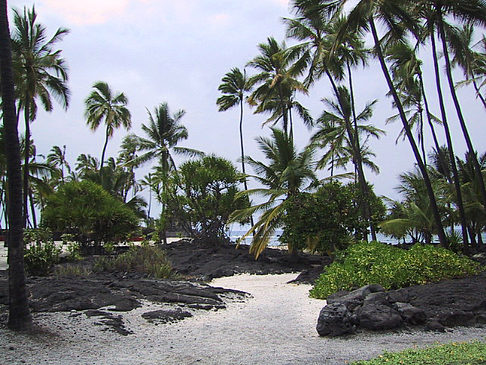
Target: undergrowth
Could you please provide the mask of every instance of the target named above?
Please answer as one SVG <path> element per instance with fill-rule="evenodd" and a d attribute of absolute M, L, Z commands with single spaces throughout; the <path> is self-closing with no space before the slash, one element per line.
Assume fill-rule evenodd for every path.
<path fill-rule="evenodd" d="M 172 267 L 163 250 L 154 246 L 133 246 L 126 252 L 116 257 L 101 257 L 97 259 L 94 265 L 94 271 L 123 272 L 135 272 L 144 274 L 156 278 L 167 278 L 171 276 L 172 272 Z"/>
<path fill-rule="evenodd" d="M 386 289 L 396 289 L 404 287 L 471 275 L 481 271 L 478 263 L 440 247 L 417 244 L 407 250 L 376 242 L 363 242 L 351 246 L 339 253 L 336 259 L 317 280 L 310 293 L 312 297 L 323 299 L 340 290 L 351 290 L 369 284 L 380 284 Z"/>

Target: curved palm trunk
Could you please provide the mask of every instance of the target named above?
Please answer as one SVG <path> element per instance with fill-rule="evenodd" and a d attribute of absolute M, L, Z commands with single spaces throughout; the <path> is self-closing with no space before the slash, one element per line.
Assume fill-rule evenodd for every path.
<path fill-rule="evenodd" d="M 1 86 L 3 106 L 3 115 L 5 138 L 5 151 L 7 163 L 9 202 L 8 206 L 9 226 L 7 239 L 8 243 L 8 256 L 9 268 L 8 272 L 9 290 L 9 310 L 8 327 L 14 330 L 24 330 L 30 328 L 32 324 L 32 320 L 29 309 L 26 290 L 24 266 L 23 245 L 22 184 L 21 160 L 16 117 L 14 84 L 12 71 L 11 50 L 7 13 L 7 5 L 6 0 L 1 0 L 0 5 L 0 58 Z"/>
<path fill-rule="evenodd" d="M 358 128 L 355 104 L 354 91 L 351 69 L 349 62 L 346 62 L 348 71 L 349 82 L 351 103 L 351 107 L 353 115 L 354 136 L 359 167 L 358 168 L 358 175 L 359 183 L 363 201 L 362 200 L 362 204 L 364 204 L 365 216 L 368 220 L 371 236 L 373 241 L 377 241 L 376 232 L 374 225 L 371 218 L 371 209 L 369 203 L 369 199 L 370 195 L 363 167 L 361 155 L 361 151 Z"/>
<path fill-rule="evenodd" d="M 434 34 L 431 34 L 431 39 L 433 55 L 434 67 L 435 71 L 437 92 L 438 94 L 442 120 L 445 134 L 448 148 L 449 156 L 453 174 L 453 179 L 457 201 L 458 209 L 459 209 L 461 225 L 463 241 L 464 245 L 468 246 L 468 237 L 467 224 L 464 207 L 460 182 L 456 164 L 452 140 L 448 124 L 444 101 L 440 80 L 440 74 L 435 38 Z M 439 158 L 441 158 L 442 153 L 438 148 Z M 443 170 L 447 172 L 447 169 Z"/>
<path fill-rule="evenodd" d="M 240 118 L 239 127 L 240 141 L 241 157 L 242 171 L 245 176 L 246 172 L 244 160 L 245 153 L 244 152 L 243 128 L 243 116 L 244 110 L 243 101 L 244 100 L 240 99 Z M 244 188 L 247 192 L 248 188 L 246 175 L 243 182 L 244 184 Z M 250 222 L 251 226 L 254 226 L 254 222 L 253 215 L 251 215 L 250 218 Z"/>
<path fill-rule="evenodd" d="M 477 155 L 471 140 L 469 134 L 462 112 L 458 98 L 455 89 L 452 74 L 452 69 L 446 43 L 446 37 L 441 17 L 439 17 L 439 28 L 442 41 L 442 45 L 446 66 L 446 71 L 449 83 L 450 90 L 460 124 L 473 164 L 477 180 L 478 180 L 480 191 L 483 203 L 483 206 L 486 206 L 486 190 L 480 166 L 477 157 Z"/>
<path fill-rule="evenodd" d="M 99 171 L 100 177 L 100 183 L 103 187 L 103 168 L 105 155 L 109 138 L 109 132 L 108 128 L 109 128 L 107 125 L 105 140 L 104 146 L 102 152 L 101 158 Z"/>
<path fill-rule="evenodd" d="M 394 99 L 397 108 L 407 137 L 411 146 L 412 150 L 425 183 L 434 217 L 434 220 L 437 228 L 440 244 L 445 247 L 447 243 L 447 240 L 443 228 L 436 200 L 428 172 L 423 162 L 408 123 L 407 118 L 399 97 L 387 68 L 381 48 L 379 39 L 374 21 L 372 17 L 368 20 L 372 33 L 376 52 L 384 75 L 391 93 Z"/>

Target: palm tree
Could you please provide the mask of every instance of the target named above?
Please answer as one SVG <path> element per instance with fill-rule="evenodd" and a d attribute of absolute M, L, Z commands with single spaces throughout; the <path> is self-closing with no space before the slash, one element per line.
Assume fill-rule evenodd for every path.
<path fill-rule="evenodd" d="M 442 50 L 446 68 L 446 73 L 451 94 L 461 128 L 469 153 L 474 156 L 473 161 L 474 166 L 480 187 L 481 194 L 483 202 L 486 206 L 486 189 L 482 175 L 476 152 L 472 143 L 456 92 L 452 72 L 452 68 L 447 41 L 453 38 L 455 28 L 446 21 L 447 16 L 451 15 L 464 22 L 486 25 L 486 4 L 481 0 L 420 0 L 416 5 L 416 13 L 425 20 L 426 35 L 430 37 L 434 54 L 434 62 L 437 63 L 437 55 L 435 41 L 435 32 L 437 34 L 442 43 Z M 436 66 L 436 77 L 438 78 L 439 72 Z"/>
<path fill-rule="evenodd" d="M 52 146 L 51 151 L 47 156 L 47 163 L 59 168 L 60 172 L 61 182 L 64 183 L 64 169 L 66 168 L 67 173 L 70 174 L 71 170 L 70 166 L 66 159 L 66 145 L 64 145 L 62 149 L 58 146 Z"/>
<path fill-rule="evenodd" d="M 281 130 L 272 127 L 272 134 L 271 138 L 259 137 L 257 141 L 260 149 L 266 157 L 267 163 L 255 160 L 250 157 L 244 157 L 253 168 L 256 174 L 251 176 L 265 187 L 240 192 L 237 197 L 254 195 L 256 194 L 268 198 L 266 202 L 244 209 L 233 212 L 230 217 L 230 222 L 237 222 L 242 221 L 259 211 L 263 212 L 258 220 L 240 240 L 244 240 L 249 235 L 253 234 L 250 252 L 258 258 L 265 248 L 274 232 L 282 223 L 282 218 L 285 211 L 285 200 L 305 188 L 306 183 L 315 183 L 314 163 L 312 162 L 313 150 L 311 146 L 298 153 L 291 137 Z M 296 253 L 293 247 L 289 247 L 289 252 Z"/>
<path fill-rule="evenodd" d="M 7 165 L 8 187 L 8 206 L 9 228 L 7 239 L 8 243 L 9 280 L 9 310 L 8 327 L 14 330 L 24 330 L 32 327 L 32 319 L 29 309 L 27 296 L 24 266 L 23 231 L 21 159 L 16 117 L 14 79 L 12 69 L 12 56 L 7 11 L 7 0 L 1 0 L 0 5 L 0 57 L 1 87 L 3 117 L 5 144 L 5 152 Z"/>
<path fill-rule="evenodd" d="M 430 114 L 426 97 L 421 68 L 421 61 L 417 58 L 415 53 L 407 43 L 397 43 L 388 49 L 388 58 L 393 62 L 392 68 L 394 79 L 398 81 L 397 89 L 399 90 L 405 106 L 414 104 L 418 111 L 412 115 L 409 123 L 410 127 L 417 123 L 419 130 L 419 140 L 421 143 L 424 156 L 424 164 L 426 162 L 423 132 L 422 99 L 424 100 L 427 112 L 429 126 L 432 132 L 436 150 L 438 153 L 439 162 L 445 166 L 447 159 L 444 154 L 444 150 L 440 148 L 436 134 L 432 122 L 432 118 L 437 119 Z M 435 62 L 436 72 L 436 84 L 442 117 L 441 123 L 443 126 L 448 147 L 445 152 L 449 154 L 448 160 L 451 161 L 450 165 L 452 173 L 452 180 L 454 184 L 462 229 L 463 241 L 466 246 L 468 240 L 467 233 L 463 200 L 455 158 L 454 150 L 441 89 L 437 62 Z M 395 115 L 391 120 L 396 119 Z"/>
<path fill-rule="evenodd" d="M 225 111 L 235 106 L 240 105 L 240 114 L 239 129 L 240 139 L 241 161 L 243 174 L 246 174 L 244 159 L 245 153 L 244 153 L 243 130 L 243 121 L 244 103 L 245 93 L 250 92 L 251 88 L 246 75 L 246 70 L 242 71 L 238 68 L 234 68 L 222 78 L 222 83 L 217 89 L 224 94 L 216 100 L 219 107 L 219 111 Z M 245 190 L 248 190 L 246 178 L 244 180 L 244 186 Z"/>
<path fill-rule="evenodd" d="M 25 132 L 27 145 L 25 149 L 26 153 L 24 157 L 23 187 L 24 195 L 24 227 L 27 221 L 27 203 L 29 160 L 30 142 L 31 138 L 30 123 L 35 120 L 38 107 L 36 100 L 40 101 L 46 111 L 52 111 L 53 107 L 51 94 L 67 110 L 70 94 L 66 84 L 68 78 L 66 62 L 61 56 L 61 51 L 52 49 L 69 31 L 59 27 L 52 38 L 48 39 L 46 33 L 46 28 L 36 22 L 37 16 L 34 6 L 29 12 L 25 7 L 22 15 L 18 10 L 14 10 L 14 20 L 15 26 L 12 38 L 13 64 L 14 68 L 15 84 L 17 89 L 18 111 L 24 110 Z"/>
<path fill-rule="evenodd" d="M 144 153 L 137 157 L 137 162 L 144 163 L 154 159 L 158 159 L 158 165 L 161 174 L 162 192 L 162 196 L 165 196 L 166 186 L 168 180 L 169 172 L 175 169 L 176 165 L 171 152 L 189 156 L 199 156 L 203 154 L 199 151 L 184 147 L 177 146 L 178 143 L 188 138 L 187 128 L 180 123 L 185 114 L 185 110 L 178 110 L 175 114 L 171 115 L 168 104 L 162 103 L 155 107 L 153 115 L 148 109 L 149 123 L 146 125 L 142 123 L 142 129 L 147 137 L 138 137 L 138 149 Z M 162 212 L 161 216 L 165 218 L 165 202 L 162 201 Z M 163 232 L 164 243 L 166 241 L 165 232 Z"/>
<path fill-rule="evenodd" d="M 91 172 L 95 172 L 98 171 L 99 167 L 99 161 L 94 157 L 88 154 L 83 154 L 79 155 L 76 161 L 77 162 L 75 168 L 76 171 L 81 178 L 83 178 L 88 174 Z"/>
<path fill-rule="evenodd" d="M 305 65 L 300 62 L 292 64 L 295 55 L 287 49 L 285 42 L 278 43 L 273 37 L 269 37 L 266 43 L 260 43 L 258 47 L 260 54 L 247 64 L 260 72 L 249 79 L 250 86 L 258 85 L 249 98 L 249 103 L 257 106 L 255 113 L 272 112 L 272 116 L 266 121 L 274 124 L 280 120 L 283 122 L 283 129 L 287 134 L 291 135 L 292 127 L 290 112 L 293 106 L 302 111 L 305 109 L 296 102 L 294 95 L 298 91 L 307 94 L 307 90 L 303 83 L 302 83 L 295 78 L 301 74 Z M 304 122 L 309 125 L 310 119 L 305 117 Z M 302 115 L 307 115 L 303 111 Z"/>
<path fill-rule="evenodd" d="M 106 82 L 98 81 L 93 86 L 94 89 L 85 101 L 86 106 L 85 115 L 89 127 L 94 131 L 104 122 L 106 127 L 104 147 L 102 151 L 99 170 L 101 176 L 103 167 L 105 154 L 109 138 L 113 136 L 115 129 L 122 126 L 128 130 L 131 126 L 131 114 L 127 108 L 128 100 L 123 93 L 114 93 Z"/>
<path fill-rule="evenodd" d="M 371 223 L 371 214 L 368 202 L 368 193 L 367 184 L 363 168 L 362 144 L 359 141 L 360 138 L 359 131 L 365 129 L 367 136 L 373 136 L 377 138 L 385 132 L 370 125 L 365 128 L 358 128 L 358 121 L 366 121 L 370 119 L 372 115 L 372 108 L 376 100 L 366 105 L 364 109 L 356 118 L 356 128 L 353 127 L 353 111 L 351 99 L 349 92 L 343 85 L 337 88 L 336 100 L 322 99 L 328 110 L 324 111 L 319 120 L 325 124 L 333 124 L 335 129 L 340 129 L 342 134 L 346 136 L 343 140 L 347 142 L 357 174 L 361 193 L 361 207 L 363 215 L 367 222 Z M 374 227 L 371 227 L 371 232 L 374 240 L 376 240 Z M 364 238 L 368 235 L 364 233 Z"/>
<path fill-rule="evenodd" d="M 476 95 L 480 100 L 486 109 L 486 100 L 480 91 L 480 86 L 477 79 L 481 72 L 483 71 L 484 63 L 483 55 L 473 50 L 473 42 L 474 28 L 473 24 L 467 23 L 462 28 L 458 28 L 457 31 L 449 35 L 449 43 L 454 56 L 451 62 L 452 66 L 459 65 L 462 69 L 467 83 L 472 83 L 476 92 Z"/>
<path fill-rule="evenodd" d="M 446 245 L 446 237 L 442 225 L 441 219 L 429 174 L 424 163 L 410 128 L 406 114 L 397 90 L 393 82 L 384 57 L 381 41 L 376 26 L 376 19 L 380 20 L 387 26 L 390 35 L 396 38 L 404 36 L 404 29 L 403 24 L 407 25 L 410 29 L 415 30 L 416 24 L 405 7 L 411 3 L 408 0 L 399 2 L 392 0 L 359 0 L 348 15 L 348 21 L 342 28 L 336 39 L 334 48 L 338 48 L 341 37 L 349 32 L 366 31 L 370 30 L 374 41 L 374 49 L 384 76 L 396 107 L 397 108 L 408 140 L 410 144 L 419 169 L 423 177 L 427 192 L 431 205 L 440 243 L 444 246 Z M 349 2 L 346 0 L 338 0 L 341 7 Z M 325 1 L 328 3 L 332 1 Z"/>

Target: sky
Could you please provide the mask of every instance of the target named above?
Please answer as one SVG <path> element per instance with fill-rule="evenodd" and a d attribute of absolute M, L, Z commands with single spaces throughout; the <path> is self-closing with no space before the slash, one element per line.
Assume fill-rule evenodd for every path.
<path fill-rule="evenodd" d="M 126 93 L 132 117 L 132 128 L 129 132 L 118 128 L 108 145 L 107 156 L 117 156 L 122 138 L 131 132 L 142 136 L 141 125 L 148 122 L 147 110 L 151 111 L 162 102 L 167 102 L 172 113 L 182 109 L 187 112 L 181 122 L 188 128 L 189 138 L 180 145 L 227 158 L 239 166 L 238 158 L 240 153 L 238 128 L 239 112 L 237 108 L 220 113 L 215 101 L 220 95 L 218 88 L 222 77 L 234 67 L 244 68 L 248 61 L 258 55 L 257 45 L 271 36 L 280 41 L 286 37 L 282 17 L 293 17 L 288 0 L 38 0 L 10 0 L 8 6 L 20 10 L 35 5 L 39 22 L 46 26 L 49 36 L 59 27 L 69 28 L 70 32 L 58 45 L 69 67 L 70 106 L 66 112 L 58 103 L 52 113 L 40 112 L 32 125 L 32 133 L 38 153 L 47 155 L 52 146 L 67 146 L 67 159 L 73 167 L 78 154 L 88 153 L 99 158 L 104 142 L 104 128 L 92 132 L 86 125 L 84 101 L 97 81 L 106 81 L 113 90 Z M 375 162 L 382 170 L 378 175 L 365 171 L 377 194 L 398 199 L 396 189 L 399 174 L 413 169 L 414 159 L 407 141 L 395 142 L 401 128 L 398 122 L 386 125 L 386 119 L 395 113 L 386 94 L 386 84 L 377 62 L 372 60 L 369 67 L 354 71 L 357 107 L 360 111 L 368 101 L 378 99 L 372 120 L 373 124 L 387 132 L 387 136 L 371 141 L 370 147 L 376 155 Z M 459 96 L 475 147 L 482 154 L 486 149 L 485 110 L 476 99 L 472 87 L 459 88 Z M 247 106 L 245 110 L 244 133 L 246 154 L 258 159 L 263 159 L 254 139 L 259 136 L 269 136 L 269 127 L 261 127 L 266 115 L 254 115 Z M 300 95 L 299 100 L 316 119 L 322 113 L 324 106 L 320 99 L 332 97 L 329 83 L 322 79 L 311 88 L 308 96 Z M 446 99 L 451 127 L 457 155 L 464 156 L 465 145 L 451 100 Z M 430 99 L 436 100 L 429 48 L 424 48 L 420 54 L 424 61 L 424 77 Z M 307 144 L 311 133 L 300 121 L 295 120 L 295 142 L 300 150 Z M 150 164 L 136 171 L 138 179 L 149 172 Z M 432 113 L 439 115 L 438 106 L 432 101 Z M 455 72 L 456 80 L 462 79 L 462 73 Z M 247 67 L 249 75 L 254 71 Z M 443 134 L 439 133 L 444 144 Z"/>

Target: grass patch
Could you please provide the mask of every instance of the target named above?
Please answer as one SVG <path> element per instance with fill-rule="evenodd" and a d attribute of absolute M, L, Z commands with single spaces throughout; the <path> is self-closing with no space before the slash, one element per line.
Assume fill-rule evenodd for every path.
<path fill-rule="evenodd" d="M 386 352 L 375 359 L 364 361 L 359 361 L 351 363 L 353 365 L 370 365 L 393 364 L 422 365 L 447 365 L 478 365 L 486 363 L 486 344 L 478 341 L 473 342 L 459 343 L 453 343 L 425 348 L 426 349 L 410 349 L 394 353 Z"/>
<path fill-rule="evenodd" d="M 444 248 L 428 245 L 417 244 L 407 250 L 376 242 L 363 242 L 351 246 L 340 253 L 336 259 L 317 280 L 310 292 L 311 297 L 323 299 L 340 290 L 351 290 L 369 284 L 379 284 L 388 290 L 439 281 L 445 279 L 463 277 L 479 273 L 481 269 L 479 264 L 467 258 L 456 254 Z"/>
<path fill-rule="evenodd" d="M 68 265 L 56 266 L 54 270 L 54 275 L 57 277 L 86 277 L 90 275 L 91 271 L 89 268 L 79 265 L 66 264 Z"/>
<path fill-rule="evenodd" d="M 135 272 L 144 274 L 156 278 L 167 278 L 171 276 L 172 272 L 172 267 L 163 250 L 157 247 L 151 246 L 136 246 L 130 248 L 128 251 L 116 257 L 102 257 L 96 260 L 94 267 L 94 271 L 123 272 Z"/>

